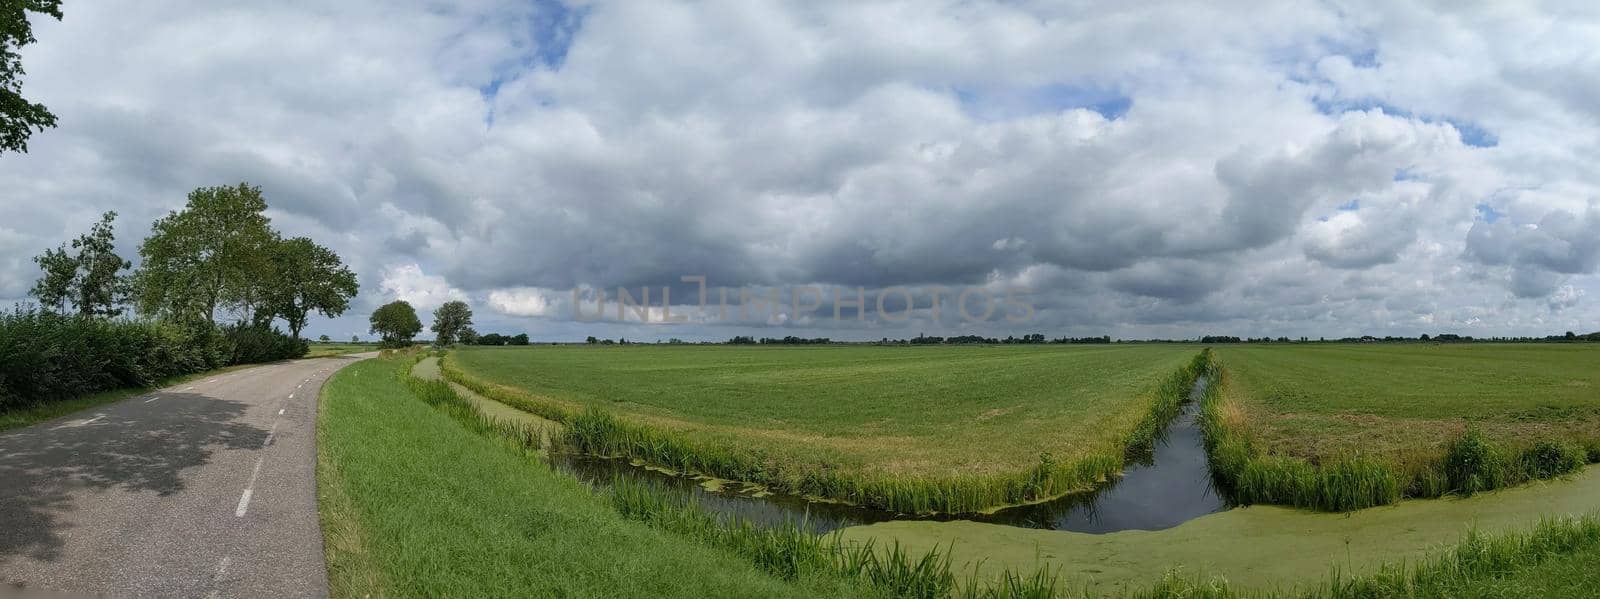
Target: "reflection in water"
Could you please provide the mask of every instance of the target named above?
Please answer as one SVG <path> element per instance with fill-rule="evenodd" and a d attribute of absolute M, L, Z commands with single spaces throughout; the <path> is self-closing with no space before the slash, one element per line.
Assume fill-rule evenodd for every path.
<path fill-rule="evenodd" d="M 1207 380 L 1198 380 L 1180 416 L 1169 426 L 1146 462 L 1129 464 L 1122 476 L 1093 492 L 1071 495 L 1044 503 L 1001 510 L 993 514 L 930 517 L 939 520 L 965 519 L 997 524 L 1103 534 L 1123 530 L 1160 530 L 1224 509 L 1226 505 L 1213 488 L 1197 416 Z M 712 513 L 739 517 L 765 526 L 790 521 L 814 532 L 823 533 L 848 526 L 900 519 L 910 519 L 914 516 L 780 495 L 755 496 L 734 484 L 725 489 L 709 490 L 699 479 L 677 476 L 633 465 L 625 460 L 566 455 L 554 456 L 555 467 L 591 484 L 602 486 L 619 477 L 631 477 L 690 494 L 697 503 Z"/>

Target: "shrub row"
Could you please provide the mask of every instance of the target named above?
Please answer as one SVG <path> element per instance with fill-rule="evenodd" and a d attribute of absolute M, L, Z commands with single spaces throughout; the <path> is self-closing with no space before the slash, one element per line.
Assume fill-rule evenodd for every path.
<path fill-rule="evenodd" d="M 1199 355 L 1192 363 L 1172 374 L 1161 386 L 1147 415 L 1118 449 L 1065 464 L 1044 453 L 1035 465 L 1018 473 L 959 476 L 903 476 L 871 475 L 790 459 L 764 448 L 720 443 L 680 432 L 630 422 L 606 410 L 595 408 L 576 410 L 516 390 L 479 381 L 456 368 L 448 358 L 441 363 L 442 372 L 448 378 L 484 396 L 564 424 L 564 433 L 551 442 L 555 450 L 610 457 L 623 457 L 678 471 L 759 484 L 779 493 L 828 499 L 873 508 L 912 514 L 971 513 L 999 507 L 1041 501 L 1072 492 L 1086 490 L 1123 470 L 1128 450 L 1149 446 L 1176 414 L 1208 360 Z"/>
<path fill-rule="evenodd" d="M 21 307 L 0 315 L 0 412 L 119 388 L 148 386 L 160 380 L 229 365 L 270 361 L 303 356 L 308 346 L 275 330 L 240 326 L 191 329 L 167 323 L 142 320 L 110 320 L 66 316 Z"/>
<path fill-rule="evenodd" d="M 1221 366 L 1211 362 L 1205 366 L 1213 383 L 1206 389 L 1200 420 L 1214 480 L 1229 500 L 1237 504 L 1277 504 L 1329 511 L 1349 511 L 1398 502 L 1402 497 L 1433 498 L 1451 494 L 1467 495 L 1538 479 L 1545 479 L 1572 473 L 1597 457 L 1592 449 L 1550 440 L 1538 441 L 1520 452 L 1490 442 L 1475 427 L 1450 443 L 1442 460 L 1425 466 L 1413 474 L 1404 474 L 1392 462 L 1359 455 L 1337 457 L 1315 464 L 1299 458 L 1265 454 L 1239 422 L 1232 421 L 1221 391 L 1228 383 Z"/>

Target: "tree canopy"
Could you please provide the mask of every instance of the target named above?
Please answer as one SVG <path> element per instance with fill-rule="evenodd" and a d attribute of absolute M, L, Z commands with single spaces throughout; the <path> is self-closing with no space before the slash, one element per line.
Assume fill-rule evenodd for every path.
<path fill-rule="evenodd" d="M 273 274 L 270 288 L 266 290 L 271 312 L 283 318 L 287 323 L 293 338 L 298 339 L 311 313 L 316 312 L 331 318 L 343 314 L 358 291 L 356 275 L 348 269 L 336 253 L 303 236 L 278 242 L 272 253 Z"/>
<path fill-rule="evenodd" d="M 453 344 L 463 330 L 472 324 L 472 312 L 465 302 L 456 300 L 444 303 L 434 313 L 434 320 L 431 330 L 436 334 L 435 343 L 441 346 L 447 346 Z"/>
<path fill-rule="evenodd" d="M 385 345 L 394 346 L 408 345 L 415 336 L 423 329 L 415 310 L 408 302 L 398 300 L 384 305 L 374 311 L 369 320 L 371 327 L 369 332 L 380 335 Z"/>
<path fill-rule="evenodd" d="M 123 274 L 132 264 L 115 253 L 113 221 L 116 217 L 116 212 L 106 212 L 90 231 L 71 242 L 72 252 L 68 252 L 66 245 L 45 252 L 33 259 L 45 273 L 30 292 L 43 305 L 63 314 L 69 301 L 80 316 L 116 316 L 122 313 L 121 304 L 127 293 L 127 281 Z"/>
<path fill-rule="evenodd" d="M 271 249 L 277 245 L 277 237 L 264 213 L 267 206 L 259 188 L 242 183 L 236 186 L 204 187 L 190 193 L 184 210 L 171 212 L 152 225 L 152 234 L 140 245 L 141 267 L 135 277 L 136 301 L 141 313 L 160 315 L 181 322 L 215 323 L 217 310 L 232 307 L 241 314 L 241 320 L 260 322 L 258 312 L 267 302 L 264 284 L 273 277 L 262 275 L 271 271 Z"/>
<path fill-rule="evenodd" d="M 20 48 L 36 41 L 27 13 L 35 13 L 61 20 L 60 0 L 6 0 L 0 3 L 0 151 L 27 152 L 27 140 L 33 133 L 56 125 L 57 119 L 43 104 L 30 102 L 21 95 L 21 77 L 25 72 L 21 63 Z"/>

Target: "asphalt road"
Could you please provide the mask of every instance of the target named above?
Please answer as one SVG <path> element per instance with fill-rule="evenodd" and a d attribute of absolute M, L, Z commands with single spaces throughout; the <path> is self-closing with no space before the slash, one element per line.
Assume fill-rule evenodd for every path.
<path fill-rule="evenodd" d="M 316 401 L 322 384 L 332 373 L 358 357 L 308 359 L 272 364 L 221 374 L 28 427 L 0 433 L 0 580 L 27 589 L 119 597 L 321 597 L 328 593 L 315 493 L 315 439 Z"/>

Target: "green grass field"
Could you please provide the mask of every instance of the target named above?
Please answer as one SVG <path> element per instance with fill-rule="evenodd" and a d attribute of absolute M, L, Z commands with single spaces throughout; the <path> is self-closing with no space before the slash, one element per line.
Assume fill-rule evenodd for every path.
<path fill-rule="evenodd" d="M 400 378 L 409 358 L 366 360 L 340 370 L 327 384 L 322 395 L 318 428 L 318 490 L 332 592 L 334 597 L 453 596 L 551 597 L 860 596 L 863 592 L 838 580 L 783 581 L 762 572 L 747 560 L 623 518 L 576 480 L 557 473 L 538 461 L 508 450 L 505 444 L 470 431 L 415 397 Z"/>
<path fill-rule="evenodd" d="M 364 352 L 377 351 L 381 348 L 376 344 L 328 343 L 313 342 L 309 344 L 309 351 L 305 357 L 320 357 L 344 355 Z"/>
<path fill-rule="evenodd" d="M 1316 459 L 1357 452 L 1387 454 L 1401 459 L 1438 454 L 1445 443 L 1473 424 L 1492 440 L 1519 445 L 1541 439 L 1559 439 L 1580 444 L 1600 443 L 1600 346 L 1577 344 L 1418 344 L 1388 345 L 1223 346 L 1215 354 L 1229 375 L 1229 392 L 1245 411 L 1248 426 L 1266 442 L 1271 452 Z"/>
<path fill-rule="evenodd" d="M 1600 539 L 1600 522 L 1571 520 L 1525 529 L 1538 516 L 1578 515 L 1591 508 L 1597 473 L 1462 500 L 1418 501 L 1347 516 L 1272 508 L 1240 509 L 1208 516 L 1167 531 L 1091 535 L 962 522 L 903 521 L 847 530 L 843 541 L 901 544 L 910 560 L 893 569 L 828 566 L 827 539 L 806 539 L 793 528 L 771 534 L 713 519 L 639 486 L 598 493 L 551 469 L 527 451 L 525 440 L 500 427 L 469 424 L 484 418 L 465 398 L 427 399 L 402 379 L 410 356 L 360 362 L 337 373 L 324 390 L 319 421 L 318 489 L 333 596 L 756 596 L 1051 597 L 1111 594 L 1158 597 L 1306 596 L 1331 597 L 1418 596 L 1584 596 L 1595 580 L 1592 565 Z M 973 568 L 1033 571 L 1043 565 L 1053 578 L 1046 584 L 1007 589 L 977 574 L 964 586 L 949 576 Z M 924 551 L 953 552 L 954 561 L 913 566 Z M 1468 527 L 1487 531 L 1440 553 Z M 1334 583 L 1327 576 L 1336 569 L 1357 576 Z M 1225 576 L 1226 587 L 1192 582 Z"/>
<path fill-rule="evenodd" d="M 1027 476 L 1030 470 L 1067 472 L 1059 485 L 1041 485 L 1058 494 L 1084 482 L 1119 470 L 1130 439 L 1162 401 L 1182 396 L 1172 381 L 1198 355 L 1197 347 L 1166 345 L 1121 346 L 887 347 L 557 347 L 457 350 L 446 357 L 446 372 L 494 398 L 548 413 L 599 408 L 631 425 L 669 432 L 695 446 L 686 452 L 748 454 L 698 462 L 713 475 L 749 480 L 751 475 L 794 481 L 789 490 L 901 509 L 922 507 L 922 502 L 874 495 L 893 491 L 834 492 L 832 485 L 808 482 L 821 476 L 931 482 L 935 494 L 961 497 L 933 500 L 932 512 L 955 506 L 975 510 L 1017 501 L 1019 491 L 999 499 L 951 480 Z M 624 448 L 649 445 L 662 439 L 652 436 Z"/>

